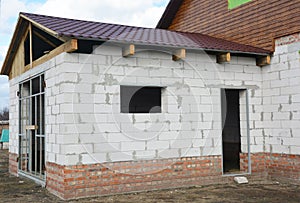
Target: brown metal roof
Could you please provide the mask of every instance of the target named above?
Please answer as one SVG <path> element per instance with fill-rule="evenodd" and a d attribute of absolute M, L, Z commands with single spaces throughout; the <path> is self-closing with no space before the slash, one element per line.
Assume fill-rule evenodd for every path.
<path fill-rule="evenodd" d="M 21 15 L 36 23 L 44 28 L 52 31 L 57 34 L 58 37 L 65 37 L 81 39 L 111 41 L 115 42 L 128 43 L 147 45 L 178 47 L 189 49 L 200 49 L 214 51 L 227 51 L 239 53 L 247 53 L 257 55 L 268 55 L 270 52 L 256 47 L 244 45 L 205 35 L 196 33 L 192 33 L 178 32 L 161 29 L 146 28 L 122 25 L 88 21 L 70 19 L 41 15 L 26 13 L 21 13 Z"/>

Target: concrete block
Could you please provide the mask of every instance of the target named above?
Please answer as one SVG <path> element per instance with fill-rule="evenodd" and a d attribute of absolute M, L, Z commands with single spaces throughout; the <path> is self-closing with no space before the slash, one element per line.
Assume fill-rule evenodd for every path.
<path fill-rule="evenodd" d="M 295 94 L 297 95 L 292 95 L 292 102 L 294 102 L 299 103 L 300 101 L 300 94 Z"/>
<path fill-rule="evenodd" d="M 96 153 L 105 153 L 116 152 L 120 151 L 121 147 L 120 148 L 120 143 L 101 143 L 99 144 L 94 144 L 94 147 L 93 152 Z"/>
<path fill-rule="evenodd" d="M 294 77 L 296 78 L 291 78 L 289 79 L 290 83 L 290 86 L 300 86 L 300 77 Z"/>
<path fill-rule="evenodd" d="M 272 149 L 271 153 L 279 153 L 286 154 L 290 154 L 290 148 L 289 146 L 279 145 L 272 145 L 271 149 Z"/>
<path fill-rule="evenodd" d="M 56 144 L 74 144 L 78 143 L 78 139 L 79 137 L 78 135 L 70 134 L 58 134 L 60 135 L 56 135 L 55 140 L 56 140 Z"/>
<path fill-rule="evenodd" d="M 174 69 L 174 77 L 187 78 L 194 78 L 195 76 L 195 72 L 194 70 L 180 69 Z"/>
<path fill-rule="evenodd" d="M 92 144 L 78 144 L 74 145 L 75 144 L 71 145 L 62 145 L 61 148 L 61 154 L 70 155 L 79 154 L 84 153 L 93 152 L 93 148 Z"/>
<path fill-rule="evenodd" d="M 172 69 L 153 69 L 148 73 L 150 73 L 150 77 L 160 77 L 158 78 L 165 77 L 171 77 L 173 76 L 173 72 Z"/>
<path fill-rule="evenodd" d="M 288 61 L 297 60 L 299 59 L 299 55 L 298 51 L 299 51 L 300 44 L 299 43 L 297 48 L 297 46 L 294 46 L 295 48 L 291 48 L 293 47 L 293 45 L 290 45 L 289 48 L 290 49 L 293 51 L 291 53 L 290 51 L 287 55 L 288 59 Z"/>
<path fill-rule="evenodd" d="M 287 54 L 281 54 L 280 56 L 279 54 L 280 62 L 281 63 L 283 63 L 288 61 Z"/>
<path fill-rule="evenodd" d="M 137 61 L 137 65 L 140 67 L 160 67 L 161 65 L 161 64 L 160 60 L 155 59 L 151 58 L 138 58 Z"/>
<path fill-rule="evenodd" d="M 104 132 L 111 133 L 116 133 L 120 132 L 120 126 L 118 124 L 114 123 L 101 123 L 97 125 L 99 132 L 103 132 L 104 134 Z"/>
<path fill-rule="evenodd" d="M 121 142 L 121 151 L 125 152 L 128 151 L 144 150 L 146 149 L 146 146 L 145 141 L 134 141 L 132 142 Z"/>
<path fill-rule="evenodd" d="M 289 79 L 283 79 L 281 80 L 277 80 L 271 81 L 271 88 L 284 87 L 289 86 Z"/>
<path fill-rule="evenodd" d="M 192 147 L 195 148 L 199 147 L 203 147 L 207 145 L 206 141 L 208 140 L 204 139 L 193 139 L 192 143 Z"/>
<path fill-rule="evenodd" d="M 104 113 L 102 114 L 108 113 L 112 113 L 113 111 L 113 105 L 109 104 L 95 104 L 94 107 L 94 113 Z"/>
<path fill-rule="evenodd" d="M 235 73 L 235 80 L 248 80 L 249 81 L 253 80 L 253 74 L 245 73 Z"/>
<path fill-rule="evenodd" d="M 281 46 L 277 46 L 275 47 L 275 51 L 274 55 L 285 54 L 283 53 L 288 53 L 288 45 L 279 45 Z"/>
<path fill-rule="evenodd" d="M 65 82 L 70 83 L 77 83 L 78 81 L 78 74 L 76 73 L 62 73 L 61 75 L 60 73 L 56 82 L 59 83 Z"/>
<path fill-rule="evenodd" d="M 249 183 L 248 179 L 245 177 L 234 177 L 234 181 L 238 184 L 245 184 Z"/>
<path fill-rule="evenodd" d="M 234 65 L 231 63 L 229 64 L 225 64 L 225 72 L 240 73 L 242 73 L 244 71 L 243 67 L 240 66 L 242 65 Z"/>
<path fill-rule="evenodd" d="M 100 55 L 106 55 L 111 56 L 109 55 L 117 56 L 121 57 L 122 55 L 122 48 L 117 46 L 113 46 L 109 44 L 102 44 L 104 45 L 100 45 L 94 46 L 94 49 L 93 54 Z"/>
<path fill-rule="evenodd" d="M 74 111 L 74 105 L 72 104 L 61 104 L 59 105 L 61 109 L 61 113 L 73 113 Z"/>
<path fill-rule="evenodd" d="M 128 142 L 132 141 L 132 138 L 127 135 L 128 134 L 120 133 L 107 133 L 107 142 L 110 143 L 126 142 Z"/>
<path fill-rule="evenodd" d="M 280 74 L 282 79 L 287 78 L 300 77 L 300 70 L 298 69 L 295 69 L 291 70 L 281 71 L 281 72 Z"/>
<path fill-rule="evenodd" d="M 290 112 L 274 112 L 273 115 L 273 120 L 290 120 L 290 114 L 291 116 Z"/>
<path fill-rule="evenodd" d="M 165 149 L 169 149 L 170 145 L 169 147 L 169 141 L 147 141 L 147 150 L 158 150 Z"/>
<path fill-rule="evenodd" d="M 59 114 L 60 112 L 60 106 L 59 105 L 56 105 L 52 106 L 51 110 L 52 108 L 52 114 L 55 115 Z"/>
<path fill-rule="evenodd" d="M 201 151 L 200 148 L 188 148 L 186 149 L 182 149 L 181 152 L 182 153 L 182 157 L 199 157 L 201 155 Z"/>
<path fill-rule="evenodd" d="M 179 138 L 179 132 L 174 131 L 170 131 L 168 132 L 161 132 L 158 137 L 158 140 L 163 140 L 161 141 L 166 140 L 175 140 Z"/>
<path fill-rule="evenodd" d="M 280 93 L 281 89 L 279 88 L 275 88 L 271 89 L 264 89 L 263 93 L 263 97 L 276 96 L 280 95 L 281 91 Z"/>
<path fill-rule="evenodd" d="M 112 65 L 117 66 L 137 66 L 137 63 L 136 58 L 130 58 L 132 57 L 125 58 L 121 56 L 122 57 L 117 56 L 113 56 L 112 59 Z"/>
<path fill-rule="evenodd" d="M 168 86 L 166 85 L 165 84 L 170 81 L 166 80 L 163 80 L 163 81 L 159 78 L 141 77 L 137 77 L 136 82 L 136 83 L 140 85 L 151 86 Z"/>
<path fill-rule="evenodd" d="M 291 146 L 290 149 L 291 154 L 300 155 L 300 146 Z"/>
<path fill-rule="evenodd" d="M 273 96 L 272 99 L 272 104 L 288 104 L 290 101 L 290 97 L 289 95 L 286 95 L 282 96 Z"/>
<path fill-rule="evenodd" d="M 111 159 L 106 161 L 112 161 L 116 162 L 121 161 L 126 161 L 133 160 L 132 153 L 134 152 L 132 151 L 128 152 L 115 152 L 109 153 L 109 159 Z"/>
<path fill-rule="evenodd" d="M 288 63 L 290 69 L 298 69 L 299 71 L 300 65 L 300 61 L 298 60 L 292 60 L 294 61 L 289 61 L 289 65 Z"/>
<path fill-rule="evenodd" d="M 173 149 L 184 148 L 188 148 L 192 146 L 192 140 L 190 139 L 178 139 L 176 140 L 170 141 L 170 148 Z"/>
<path fill-rule="evenodd" d="M 263 81 L 276 80 L 280 79 L 279 76 L 279 72 L 274 72 L 270 73 L 267 73 L 263 74 Z"/>

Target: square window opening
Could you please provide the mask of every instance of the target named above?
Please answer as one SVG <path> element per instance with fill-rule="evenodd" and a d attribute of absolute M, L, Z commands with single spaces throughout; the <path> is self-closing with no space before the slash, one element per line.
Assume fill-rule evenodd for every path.
<path fill-rule="evenodd" d="M 144 86 L 122 86 L 120 87 L 121 97 L 121 113 L 162 113 L 162 87 Z"/>

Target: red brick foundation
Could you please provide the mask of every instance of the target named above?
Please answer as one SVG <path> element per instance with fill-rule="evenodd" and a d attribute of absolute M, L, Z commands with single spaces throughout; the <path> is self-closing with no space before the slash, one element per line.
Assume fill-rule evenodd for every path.
<path fill-rule="evenodd" d="M 291 182 L 300 183 L 300 155 L 295 155 L 275 154 L 266 154 L 266 166 L 268 170 L 268 174 L 271 178 L 283 181 L 287 181 Z"/>
<path fill-rule="evenodd" d="M 216 183 L 223 183 L 227 182 L 231 179 L 227 177 L 222 177 L 221 156 L 211 156 L 209 157 L 186 158 L 176 159 L 171 159 L 131 162 L 123 162 L 107 164 L 101 164 L 74 166 L 61 166 L 51 163 L 47 163 L 47 187 L 49 191 L 64 199 L 113 194 L 141 191 L 174 188 L 197 185 L 202 185 Z"/>
<path fill-rule="evenodd" d="M 9 153 L 9 173 L 13 175 L 18 176 L 18 156 L 17 154 Z"/>
<path fill-rule="evenodd" d="M 183 187 L 197 185 L 205 185 L 215 183 L 227 183 L 233 179 L 233 177 L 222 176 L 221 156 L 210 156 L 206 157 L 183 158 L 173 159 L 151 160 L 146 161 L 126 162 L 71 166 L 61 166 L 54 163 L 46 163 L 47 175 L 46 186 L 49 191 L 58 196 L 64 199 L 70 199 L 86 197 L 106 195 L 141 191 L 145 191 L 162 189 Z M 300 155 L 287 155 L 264 153 L 251 154 L 251 167 L 252 171 L 251 175 L 247 176 L 250 179 L 264 179 L 269 178 L 298 183 L 300 183 Z M 17 175 L 17 154 L 9 154 L 9 169 L 11 174 Z M 248 166 L 247 154 L 241 154 L 241 173 L 247 172 Z"/>

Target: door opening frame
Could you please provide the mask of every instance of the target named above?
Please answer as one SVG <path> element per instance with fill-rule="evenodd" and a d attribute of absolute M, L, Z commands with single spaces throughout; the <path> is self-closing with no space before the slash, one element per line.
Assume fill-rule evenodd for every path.
<path fill-rule="evenodd" d="M 251 156 L 250 137 L 250 118 L 249 99 L 249 89 L 247 88 L 233 88 L 231 87 L 227 88 L 225 87 L 220 89 L 220 94 L 221 114 L 221 129 L 223 134 L 223 127 L 224 125 L 222 105 L 223 105 L 223 91 L 224 93 L 226 89 L 231 90 L 239 90 L 240 94 L 241 92 L 245 92 L 245 106 L 246 120 L 246 124 L 247 148 L 247 154 L 248 168 L 247 172 L 229 173 L 224 172 L 224 167 L 223 160 L 224 162 L 223 145 L 223 137 L 221 134 L 222 138 L 222 164 L 221 162 L 222 168 L 222 176 L 228 176 L 247 175 L 251 175 L 252 171 L 251 164 Z"/>
<path fill-rule="evenodd" d="M 32 179 L 36 182 L 42 185 L 45 185 L 46 175 L 45 165 L 46 161 L 46 150 L 45 129 L 46 131 L 45 122 L 46 122 L 45 115 L 46 107 L 44 73 L 40 74 L 23 81 L 19 83 L 19 89 L 18 93 L 19 99 L 19 143 L 18 174 L 25 177 Z"/>

